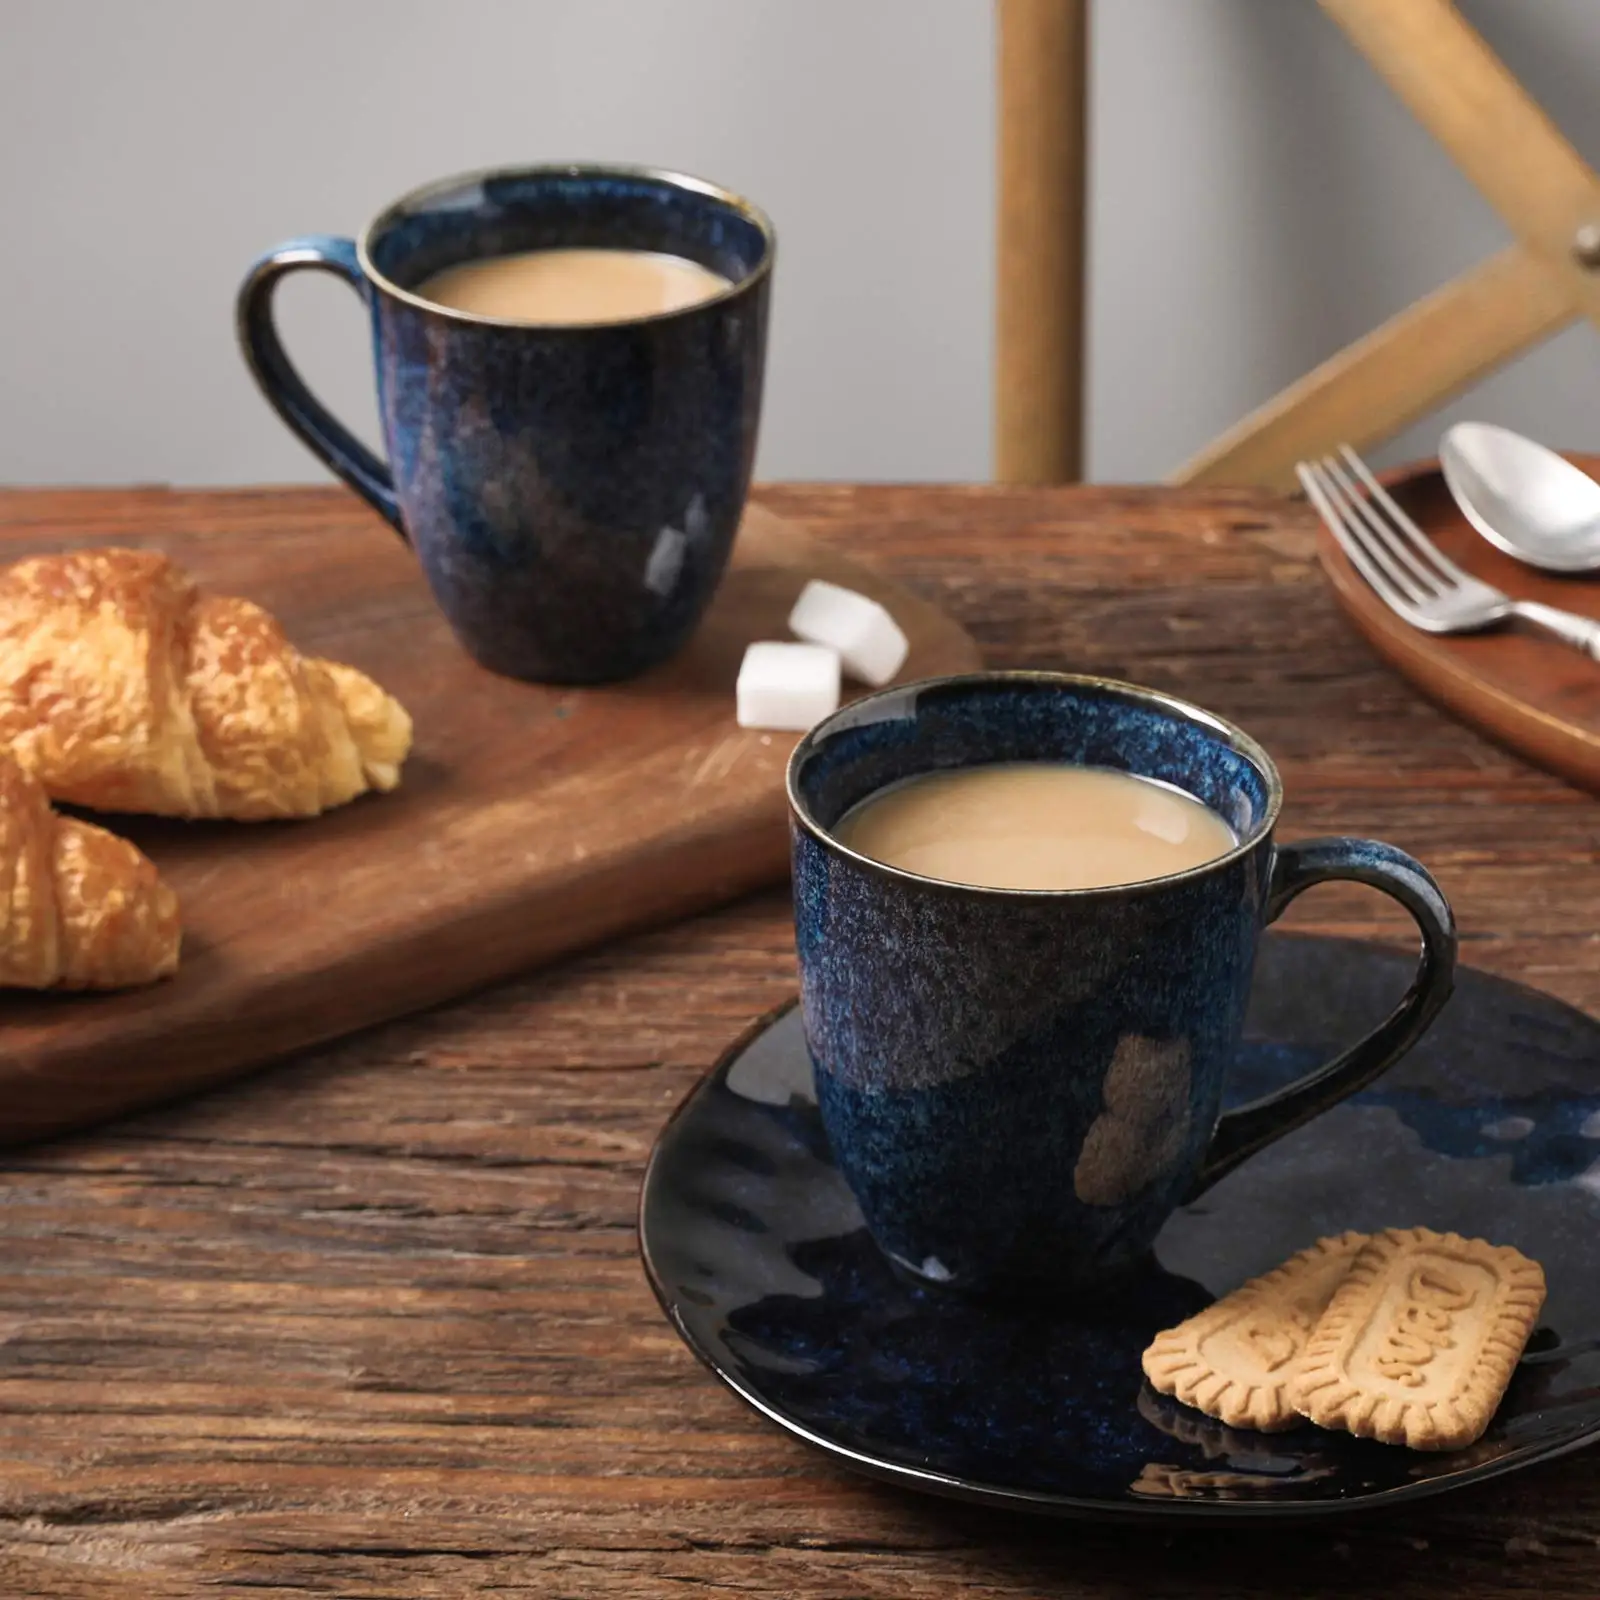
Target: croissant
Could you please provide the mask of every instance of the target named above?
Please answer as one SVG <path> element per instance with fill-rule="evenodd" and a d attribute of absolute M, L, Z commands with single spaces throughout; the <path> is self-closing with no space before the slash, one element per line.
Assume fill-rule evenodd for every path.
<path fill-rule="evenodd" d="M 311 816 L 371 789 L 393 790 L 411 741 L 411 720 L 400 704 L 353 667 L 301 656 L 269 613 L 246 600 L 204 594 L 181 568 L 158 552 L 107 548 L 23 560 L 0 570 L 0 741 L 55 799 L 99 810 L 242 820 Z"/>
<path fill-rule="evenodd" d="M 43 787 L 10 758 L 0 752 L 0 988 L 117 988 L 150 982 L 177 970 L 181 930 L 176 895 L 159 877 L 153 864 L 134 845 L 93 825 L 53 813 Z"/>

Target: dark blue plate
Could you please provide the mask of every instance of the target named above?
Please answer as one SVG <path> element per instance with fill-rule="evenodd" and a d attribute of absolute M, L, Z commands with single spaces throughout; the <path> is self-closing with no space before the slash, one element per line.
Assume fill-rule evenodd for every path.
<path fill-rule="evenodd" d="M 1095 1313 L 982 1305 L 901 1280 L 874 1248 L 827 1151 L 797 1011 L 765 1020 L 698 1086 L 664 1130 L 647 1170 L 641 1202 L 641 1249 L 654 1289 L 683 1339 L 737 1394 L 786 1429 L 853 1467 L 913 1488 L 1052 1514 L 1139 1517 L 1306 1517 L 1422 1497 L 1565 1453 L 1600 1435 L 1600 1025 L 1550 997 L 1469 969 L 1434 1030 L 1380 1084 L 1270 1147 L 1167 1222 L 1150 1269 L 1115 1303 Z M 1147 1389 L 1139 1358 L 1151 1336 L 1325 1233 L 1422 1224 L 1515 1245 L 1544 1263 L 1550 1287 L 1543 1318 L 1487 1436 L 1462 1452 L 1424 1455 L 1307 1427 L 1271 1436 L 1226 1428 Z M 1409 980 L 1412 961 L 1351 941 L 1270 934 L 1263 943 L 1249 1027 L 1230 1081 L 1230 1100 L 1243 1101 L 1291 1079 L 1384 1014 Z"/>

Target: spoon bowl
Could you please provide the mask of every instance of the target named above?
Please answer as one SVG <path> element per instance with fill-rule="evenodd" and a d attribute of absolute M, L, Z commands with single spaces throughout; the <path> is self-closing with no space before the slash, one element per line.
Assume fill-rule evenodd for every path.
<path fill-rule="evenodd" d="M 1553 451 L 1510 430 L 1484 423 L 1459 423 L 1443 434 L 1439 456 L 1443 476 L 1463 516 L 1489 543 L 1514 558 L 1542 570 L 1568 574 L 1600 570 L 1600 483 Z"/>

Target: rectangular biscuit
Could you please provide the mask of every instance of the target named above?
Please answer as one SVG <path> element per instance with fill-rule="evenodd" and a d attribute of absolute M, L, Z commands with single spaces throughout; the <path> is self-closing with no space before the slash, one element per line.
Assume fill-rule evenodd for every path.
<path fill-rule="evenodd" d="M 1317 1425 L 1420 1450 L 1452 1450 L 1472 1444 L 1488 1427 L 1546 1297 L 1541 1266 L 1514 1249 L 1423 1228 L 1387 1230 L 1374 1236 L 1358 1254 L 1296 1364 L 1286 1389 L 1293 1405 Z"/>
<path fill-rule="evenodd" d="M 1368 1238 L 1363 1234 L 1349 1232 L 1319 1241 L 1267 1274 L 1253 1279 L 1178 1326 L 1158 1334 L 1142 1356 L 1143 1369 L 1152 1387 L 1231 1426 L 1276 1432 L 1299 1425 L 1303 1419 L 1288 1398 L 1286 1383 L 1311 1333 Z"/>

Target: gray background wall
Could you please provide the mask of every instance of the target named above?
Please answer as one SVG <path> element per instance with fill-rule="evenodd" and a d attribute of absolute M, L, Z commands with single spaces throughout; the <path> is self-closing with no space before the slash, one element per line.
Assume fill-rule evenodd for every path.
<path fill-rule="evenodd" d="M 320 470 L 268 415 L 232 349 L 231 297 L 243 267 L 258 250 L 298 231 L 354 231 L 383 201 L 424 178 L 507 159 L 626 158 L 704 172 L 759 199 L 783 235 L 761 471 L 767 477 L 974 479 L 989 473 L 993 47 L 985 0 L 129 0 L 0 0 L 0 482 L 306 480 Z M 1159 478 L 1195 447 L 1327 353 L 1503 241 L 1497 221 L 1308 0 L 1099 0 L 1094 36 L 1090 473 L 1101 480 Z M 1600 160 L 1600 4 L 1593 0 L 1462 0 L 1466 10 L 1591 160 Z M 1560 337 L 1453 409 L 1512 423 L 1562 445 L 1600 444 L 1600 344 L 1586 326 Z M 361 319 L 348 289 L 321 279 L 290 285 L 283 296 L 291 348 L 336 408 L 371 430 L 370 378 Z M 1429 449 L 1436 422 L 1415 429 L 1389 456 Z"/>

